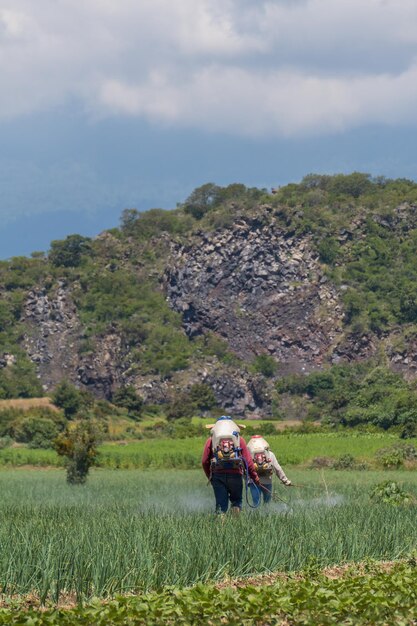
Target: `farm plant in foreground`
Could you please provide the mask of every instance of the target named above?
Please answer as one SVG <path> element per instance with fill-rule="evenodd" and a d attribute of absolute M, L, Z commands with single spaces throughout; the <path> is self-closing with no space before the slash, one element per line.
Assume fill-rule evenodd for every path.
<path fill-rule="evenodd" d="M 417 599 L 417 570 L 415 558 L 411 557 L 405 561 L 384 565 L 368 561 L 361 565 L 327 571 L 307 570 L 294 576 L 262 579 L 226 585 L 219 589 L 213 585 L 201 584 L 183 589 L 170 587 L 159 591 L 127 597 L 119 597 L 105 603 L 96 602 L 68 610 L 47 609 L 41 613 L 35 610 L 23 611 L 0 610 L 0 625 L 27 624 L 33 626 L 67 626 L 93 624 L 97 626 L 118 625 L 147 626 L 151 624 L 192 624 L 197 626 L 204 623 L 226 626 L 262 624 L 291 624 L 295 626 L 310 626 L 338 624 L 365 626 L 380 624 L 409 625 L 415 623 Z"/>

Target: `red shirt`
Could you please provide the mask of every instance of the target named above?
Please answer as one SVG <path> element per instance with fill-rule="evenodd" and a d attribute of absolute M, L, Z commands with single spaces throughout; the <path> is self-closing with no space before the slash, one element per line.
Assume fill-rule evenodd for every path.
<path fill-rule="evenodd" d="M 206 442 L 204 447 L 202 459 L 202 465 L 207 478 L 210 478 L 211 472 L 211 463 L 213 456 L 212 441 L 210 436 Z M 251 479 L 256 482 L 259 480 L 257 473 L 254 466 L 252 458 L 248 450 L 244 439 L 240 436 L 240 445 L 242 457 L 245 460 L 248 467 L 249 474 Z M 215 468 L 213 472 L 218 473 L 243 474 L 243 468 L 241 467 L 227 469 L 221 468 Z"/>

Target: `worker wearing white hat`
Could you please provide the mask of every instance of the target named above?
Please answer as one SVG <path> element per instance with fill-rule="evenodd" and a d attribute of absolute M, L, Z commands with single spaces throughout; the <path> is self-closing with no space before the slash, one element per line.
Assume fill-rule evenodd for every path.
<path fill-rule="evenodd" d="M 273 491 L 272 479 L 274 472 L 285 486 L 292 486 L 291 482 L 287 477 L 284 471 L 278 462 L 274 453 L 270 451 L 268 442 L 260 435 L 253 435 L 246 446 L 251 455 L 255 469 L 259 477 L 260 483 L 260 490 L 252 484 L 250 486 L 254 505 L 259 504 L 260 496 L 262 492 L 264 503 L 270 502 Z"/>

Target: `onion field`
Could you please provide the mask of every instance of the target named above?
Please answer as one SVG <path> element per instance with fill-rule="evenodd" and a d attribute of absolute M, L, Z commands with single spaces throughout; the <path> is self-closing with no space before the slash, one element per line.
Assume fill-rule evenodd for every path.
<path fill-rule="evenodd" d="M 213 513 L 213 497 L 202 471 L 181 471 L 95 470 L 84 487 L 70 487 L 65 482 L 65 473 L 61 470 L 4 470 L 0 472 L 0 593 L 3 604 L 17 596 L 31 594 L 42 601 L 55 601 L 70 596 L 79 600 L 94 597 L 106 597 L 121 593 L 156 591 L 170 585 L 180 587 L 279 571 L 289 572 L 370 559 L 398 559 L 409 556 L 417 546 L 416 507 L 375 503 L 370 497 L 372 486 L 391 477 L 417 497 L 417 477 L 415 472 L 353 472 L 291 470 L 287 472 L 299 488 L 285 488 L 277 484 L 275 502 L 254 512 L 247 506 L 239 517 L 217 518 Z"/>

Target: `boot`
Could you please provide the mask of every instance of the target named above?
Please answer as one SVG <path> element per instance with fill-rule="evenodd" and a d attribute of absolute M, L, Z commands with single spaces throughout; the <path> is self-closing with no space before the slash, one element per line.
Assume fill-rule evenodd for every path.
<path fill-rule="evenodd" d="M 240 514 L 241 510 L 239 507 L 232 507 L 231 510 L 232 514 L 236 516 Z"/>

